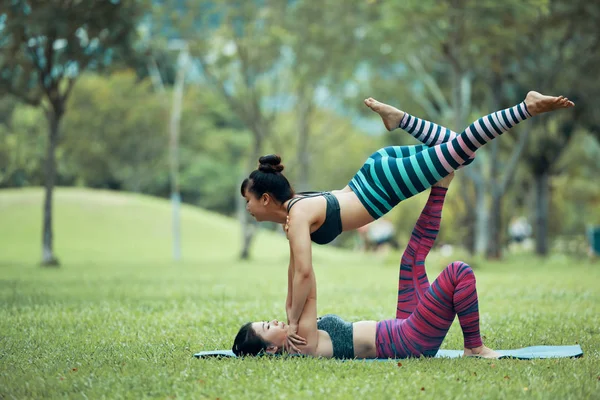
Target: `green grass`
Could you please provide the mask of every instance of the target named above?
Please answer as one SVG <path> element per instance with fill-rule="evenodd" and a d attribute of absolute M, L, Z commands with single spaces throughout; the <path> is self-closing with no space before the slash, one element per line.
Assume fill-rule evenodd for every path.
<path fill-rule="evenodd" d="M 166 201 L 141 196 L 60 188 L 56 194 L 55 220 L 56 252 L 63 265 L 57 269 L 39 267 L 42 199 L 41 189 L 17 191 L 0 191 L 0 399 L 49 398 L 212 398 L 228 399 L 249 398 L 423 398 L 446 399 L 516 398 L 573 399 L 600 398 L 600 263 L 557 256 L 545 260 L 527 256 L 498 262 L 473 262 L 478 282 L 482 331 L 487 345 L 496 349 L 540 345 L 581 344 L 586 356 L 580 359 L 540 360 L 531 361 L 458 359 L 417 359 L 377 363 L 291 358 L 230 360 L 196 360 L 191 355 L 197 351 L 229 348 L 240 325 L 248 320 L 285 317 L 283 306 L 286 291 L 287 243 L 280 235 L 260 231 L 254 250 L 254 261 L 245 263 L 236 260 L 241 235 L 235 221 L 189 207 L 183 209 L 183 263 L 170 262 L 170 208 Z M 394 314 L 397 279 L 397 261 L 392 257 L 367 257 L 326 247 L 315 248 L 315 269 L 319 285 L 319 314 L 336 313 L 348 320 L 391 318 Z M 442 348 L 460 349 L 463 343 L 458 323 L 454 324 Z M 434 252 L 427 261 L 431 280 L 448 261 Z"/>

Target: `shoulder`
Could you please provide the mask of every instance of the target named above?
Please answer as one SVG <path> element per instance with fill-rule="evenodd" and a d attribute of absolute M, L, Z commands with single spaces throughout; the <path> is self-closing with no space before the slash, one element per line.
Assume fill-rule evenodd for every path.
<path fill-rule="evenodd" d="M 299 200 L 292 199 L 291 201 L 294 201 L 293 206 L 289 209 L 288 214 L 290 217 L 295 216 L 310 216 L 318 214 L 324 211 L 326 207 L 326 202 L 323 196 L 312 196 L 310 197 L 305 197 Z"/>

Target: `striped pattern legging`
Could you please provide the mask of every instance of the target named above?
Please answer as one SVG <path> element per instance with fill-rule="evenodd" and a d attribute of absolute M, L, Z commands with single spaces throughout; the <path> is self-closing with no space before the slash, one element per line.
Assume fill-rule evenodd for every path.
<path fill-rule="evenodd" d="M 416 146 L 392 146 L 380 149 L 370 156 L 349 183 L 350 187 L 373 218 L 377 219 L 388 212 L 401 201 L 422 192 L 458 168 L 471 162 L 477 149 L 494 139 L 520 122 L 530 117 L 524 102 L 513 107 L 492 113 L 473 122 L 466 130 L 459 134 L 430 122 L 405 114 L 399 126 L 425 144 Z"/>
<path fill-rule="evenodd" d="M 454 262 L 447 266 L 436 280 L 430 286 L 425 269 L 425 260 L 437 236 L 441 219 L 441 213 L 447 188 L 433 187 L 429 198 L 413 231 L 408 245 L 402 257 L 400 266 L 398 296 L 396 319 L 378 321 L 376 335 L 377 358 L 402 358 L 424 356 L 435 356 L 457 314 L 464 336 L 464 346 L 469 349 L 482 345 L 479 327 L 478 302 L 475 277 L 471 268 L 463 262 Z"/>

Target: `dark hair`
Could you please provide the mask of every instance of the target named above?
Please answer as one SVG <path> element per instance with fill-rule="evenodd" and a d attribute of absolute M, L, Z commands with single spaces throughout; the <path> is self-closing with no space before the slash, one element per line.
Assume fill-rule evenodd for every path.
<path fill-rule="evenodd" d="M 294 196 L 294 192 L 287 178 L 281 173 L 285 167 L 281 163 L 281 158 L 277 155 L 273 155 L 260 156 L 258 169 L 254 170 L 242 183 L 240 190 L 242 196 L 248 191 L 254 194 L 257 199 L 263 194 L 267 193 L 271 194 L 276 200 L 282 203 L 290 199 Z"/>
<path fill-rule="evenodd" d="M 241 327 L 234 341 L 232 351 L 238 356 L 244 356 L 248 355 L 252 356 L 256 356 L 267 349 L 270 344 L 257 335 L 255 331 L 252 327 L 252 322 L 248 322 Z"/>

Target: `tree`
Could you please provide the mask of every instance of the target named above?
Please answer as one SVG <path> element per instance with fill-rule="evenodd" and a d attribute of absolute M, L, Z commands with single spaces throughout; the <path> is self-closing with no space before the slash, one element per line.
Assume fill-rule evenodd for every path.
<path fill-rule="evenodd" d="M 344 1 L 342 13 L 336 3 L 305 1 L 293 2 L 289 10 L 283 16 L 285 33 L 282 47 L 285 52 L 283 59 L 286 68 L 278 77 L 286 82 L 283 89 L 291 99 L 291 108 L 293 117 L 296 122 L 295 135 L 296 139 L 295 172 L 295 190 L 300 191 L 310 190 L 312 182 L 310 175 L 312 161 L 318 159 L 311 155 L 310 144 L 313 134 L 314 119 L 320 108 L 326 108 L 344 114 L 339 108 L 343 105 L 344 93 L 352 83 L 361 62 L 364 58 L 364 51 L 373 46 L 361 39 L 361 33 L 370 21 L 378 19 L 378 14 L 367 2 L 360 0 Z M 351 101 L 356 104 L 362 104 L 354 95 Z"/>
<path fill-rule="evenodd" d="M 115 189 L 156 194 L 165 186 L 161 173 L 166 168 L 165 153 L 167 138 L 160 126 L 166 126 L 167 116 L 158 96 L 153 93 L 149 79 L 139 81 L 134 73 L 129 70 L 114 73 L 107 77 L 91 73 L 87 73 L 80 77 L 77 86 L 73 91 L 68 104 L 70 112 L 64 119 L 61 129 L 61 142 L 63 159 L 59 164 L 59 177 L 68 178 L 65 174 L 70 174 L 73 181 L 90 187 Z M 80 132 L 87 132 L 84 137 Z"/>
<path fill-rule="evenodd" d="M 495 61 L 504 56 L 504 60 L 519 52 L 516 39 L 526 27 L 531 17 L 545 4 L 545 0 L 513 1 L 500 4 L 494 1 L 452 0 L 440 2 L 418 0 L 383 4 L 383 22 L 370 31 L 371 41 L 378 44 L 382 53 L 370 61 L 374 68 L 390 72 L 395 80 L 399 76 L 406 81 L 412 90 L 414 99 L 420 104 L 428 118 L 460 131 L 465 128 L 470 118 L 489 108 L 474 106 L 489 101 L 490 84 L 482 85 L 482 81 L 488 82 Z M 472 183 L 472 190 L 465 190 L 464 202 L 469 203 L 465 222 L 470 228 L 468 248 L 478 253 L 484 253 L 488 245 L 488 212 L 487 203 L 489 180 L 485 170 L 498 159 L 490 159 L 488 145 L 479 152 L 473 166 L 465 168 L 463 173 Z M 382 74 L 378 74 L 376 79 L 380 80 Z"/>
<path fill-rule="evenodd" d="M 14 104 L 11 113 L 5 116 L 6 124 L 0 124 L 0 187 L 21 187 L 31 185 L 39 185 L 43 183 L 43 164 L 45 128 L 44 117 L 39 109 L 26 105 L 14 102 L 13 98 L 5 98 Z"/>
<path fill-rule="evenodd" d="M 209 4 L 196 0 L 172 2 L 166 5 L 175 17 L 170 23 L 177 35 L 189 43 L 192 55 L 198 62 L 203 77 L 221 96 L 237 119 L 251 132 L 253 140 L 244 164 L 245 173 L 256 168 L 257 161 L 268 144 L 272 152 L 282 152 L 283 145 L 272 132 L 275 118 L 283 112 L 294 110 L 298 140 L 296 156 L 299 174 L 297 188 L 301 190 L 308 188 L 310 162 L 308 149 L 312 119 L 317 109 L 315 91 L 341 81 L 340 77 L 355 69 L 354 64 L 358 54 L 353 36 L 347 34 L 362 16 L 359 11 L 365 7 L 364 2 L 357 0 L 343 6 L 355 10 L 346 18 L 339 18 L 338 8 L 308 1 L 290 2 L 286 0 L 272 0 L 260 3 L 252 1 L 243 2 L 215 1 Z M 248 258 L 255 225 L 249 220 L 242 200 L 236 193 L 243 230 L 242 259 Z M 164 31 L 164 25 L 157 25 L 157 31 Z"/>
<path fill-rule="evenodd" d="M 553 0 L 549 6 L 550 12 L 541 16 L 532 22 L 532 29 L 522 42 L 523 53 L 526 54 L 516 77 L 522 85 L 533 82 L 538 88 L 549 88 L 556 93 L 564 93 L 576 101 L 576 107 L 572 110 L 540 117 L 536 123 L 537 134 L 526 159 L 532 176 L 535 196 L 535 215 L 534 228 L 537 254 L 546 255 L 549 251 L 549 241 L 548 237 L 551 194 L 551 177 L 557 173 L 557 165 L 578 129 L 582 128 L 597 134 L 598 120 L 590 106 L 600 94 L 600 89 L 595 72 L 600 64 L 600 34 L 597 22 L 600 15 L 600 4 L 583 0 L 576 0 L 567 3 Z"/>
<path fill-rule="evenodd" d="M 42 240 L 42 266 L 59 265 L 53 247 L 52 203 L 56 174 L 56 149 L 59 142 L 61 121 L 66 112 L 66 104 L 77 79 L 81 72 L 87 69 L 100 69 L 111 64 L 112 60 L 128 51 L 134 31 L 139 1 L 129 0 L 114 1 L 94 0 L 83 1 L 57 0 L 16 0 L 4 3 L 0 11 L 4 23 L 0 25 L 0 94 L 10 94 L 27 103 L 43 108 L 48 124 L 48 137 L 45 166 L 45 191 Z"/>
<path fill-rule="evenodd" d="M 281 24 L 279 17 L 287 6 L 287 2 L 283 0 L 272 0 L 261 6 L 251 1 L 235 3 L 223 0 L 208 3 L 197 0 L 171 0 L 158 7 L 154 15 L 152 27 L 154 37 L 165 35 L 185 40 L 190 45 L 190 51 L 205 81 L 218 92 L 229 107 L 233 115 L 242 122 L 252 134 L 253 141 L 244 169 L 254 169 L 265 142 L 270 138 L 272 126 L 277 107 L 264 105 L 268 95 L 275 99 L 279 92 L 277 88 L 282 82 L 270 79 L 280 57 L 281 38 L 277 33 Z M 238 213 L 243 229 L 243 246 L 240 256 L 243 260 L 249 258 L 249 250 L 254 234 L 254 226 L 245 212 L 242 199 L 238 196 Z"/>

